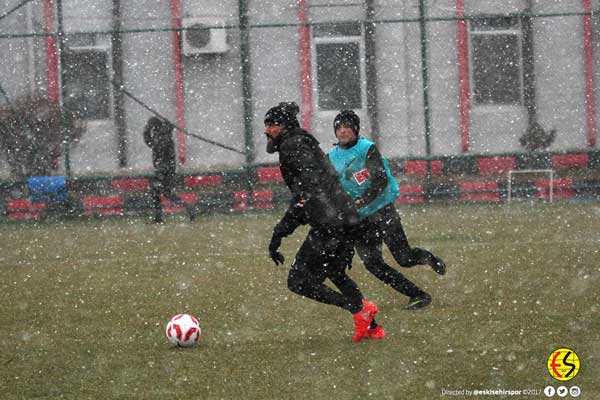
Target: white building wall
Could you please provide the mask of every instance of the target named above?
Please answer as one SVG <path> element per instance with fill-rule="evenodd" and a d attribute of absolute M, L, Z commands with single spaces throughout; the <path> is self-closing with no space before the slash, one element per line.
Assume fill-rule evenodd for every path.
<path fill-rule="evenodd" d="M 118 170 L 118 146 L 115 128 L 114 120 L 112 119 L 89 121 L 86 125 L 86 130 L 82 135 L 78 143 L 72 145 L 70 149 L 70 164 L 72 172 L 77 175 L 111 173 Z M 108 32 L 111 28 L 112 4 L 111 0 L 63 0 L 63 29 L 67 35 L 76 32 Z M 111 39 L 109 34 L 99 34 L 96 39 L 98 46 L 106 50 L 108 55 L 109 71 L 112 71 L 111 58 Z M 60 170 L 65 172 L 64 157 L 61 161 Z M 67 48 L 70 44 L 67 39 L 63 45 Z"/>
<path fill-rule="evenodd" d="M 580 15 L 561 18 L 542 18 L 534 20 L 535 49 L 536 61 L 535 59 L 538 105 L 538 120 L 545 129 L 556 129 L 557 133 L 556 139 L 550 149 L 574 149 L 586 147 L 588 134 L 586 105 L 585 100 L 586 86 L 583 27 L 583 19 Z M 537 12 L 554 13 L 569 11 L 583 12 L 582 1 L 570 0 L 568 1 L 559 1 L 537 2 Z"/>
<path fill-rule="evenodd" d="M 240 58 L 240 38 L 238 29 L 227 29 L 227 38 L 230 50 L 223 53 L 183 56 L 185 99 L 185 115 L 186 125 L 191 133 L 219 142 L 227 146 L 244 151 L 244 129 Z M 182 170 L 194 171 L 243 165 L 245 161 L 245 156 L 191 137 L 186 137 L 187 160 Z M 237 26 L 239 21 L 238 14 L 238 0 L 227 0 L 218 2 L 207 0 L 183 1 L 185 17 L 212 18 L 222 20 L 226 26 Z"/>
<path fill-rule="evenodd" d="M 451 155 L 460 154 L 461 144 L 461 133 L 459 103 L 459 83 L 457 22 L 453 20 L 440 20 L 427 25 L 427 51 L 429 78 L 429 89 L 431 129 L 430 139 L 431 153 L 435 155 Z M 437 2 L 427 9 L 427 16 L 435 19 L 452 18 L 456 16 L 455 0 L 446 0 Z"/>
<path fill-rule="evenodd" d="M 472 104 L 469 117 L 470 151 L 474 153 L 491 153 L 520 151 L 519 137 L 525 133 L 528 123 L 527 109 L 522 105 L 480 105 Z M 524 12 L 526 8 L 526 1 L 513 0 L 500 2 L 489 0 L 482 1 L 468 0 L 465 3 L 465 15 L 489 14 L 499 15 Z"/>
<path fill-rule="evenodd" d="M 387 157 L 408 156 L 414 154 L 423 154 L 425 149 L 424 132 L 424 119 L 419 116 L 423 109 L 423 99 L 421 57 L 420 51 L 413 51 L 420 46 L 420 38 L 419 27 L 417 23 L 395 23 L 377 26 L 377 69 L 379 77 L 378 89 L 379 123 L 380 128 L 379 139 L 382 154 Z"/>
<path fill-rule="evenodd" d="M 298 28 L 286 27 L 265 27 L 252 30 L 251 35 L 250 53 L 252 70 L 253 122 L 252 128 L 257 163 L 274 162 L 278 159 L 276 155 L 266 154 L 266 145 L 263 118 L 268 109 L 283 101 L 295 101 L 300 105 L 300 73 L 298 35 Z M 262 19 L 256 20 L 253 16 L 251 24 L 268 24 Z M 287 21 L 295 21 L 296 15 L 290 10 Z"/>
<path fill-rule="evenodd" d="M 136 0 L 132 2 L 121 1 L 122 29 L 129 30 L 153 28 L 160 31 L 154 32 L 126 33 L 121 35 L 123 54 L 123 79 L 126 89 L 152 108 L 175 123 L 175 91 L 173 59 L 173 32 L 160 30 L 171 28 L 171 10 L 169 1 Z M 151 113 L 144 109 L 132 99 L 124 96 L 126 129 L 128 165 L 123 172 L 127 173 L 143 171 L 150 171 L 152 167 L 150 150 L 143 141 L 142 132 L 147 119 L 151 117 Z"/>
<path fill-rule="evenodd" d="M 390 22 L 376 24 L 376 42 L 378 85 L 379 143 L 383 154 L 388 157 L 425 156 L 425 135 L 418 0 L 375 0 L 376 18 Z M 545 129 L 557 129 L 557 138 L 551 150 L 587 149 L 587 117 L 585 105 L 585 69 L 583 49 L 583 18 L 579 16 L 533 18 L 537 112 L 538 120 Z M 266 154 L 262 119 L 267 109 L 281 101 L 301 102 L 298 12 L 296 1 L 267 0 L 249 3 L 252 106 L 252 132 L 256 163 L 276 162 L 276 156 Z M 183 58 L 185 109 L 185 123 L 190 132 L 242 150 L 245 145 L 239 29 L 228 29 L 229 51 L 225 53 Z M 431 142 L 432 156 L 461 154 L 456 20 L 428 22 L 427 32 Z M 123 33 L 124 81 L 127 89 L 164 116 L 176 121 L 175 80 L 172 31 Z M 146 173 L 152 170 L 150 152 L 140 137 L 143 127 L 151 114 L 130 99 L 125 98 L 128 153 L 128 166 L 120 169 L 117 164 L 117 137 L 113 120 L 90 122 L 81 142 L 72 148 L 71 165 L 74 175 L 86 175 Z M 471 154 L 522 151 L 518 140 L 527 129 L 528 115 L 524 106 L 473 106 L 469 115 Z M 45 93 L 45 42 L 39 39 L 0 39 L 1 54 L 13 54 L 0 64 L 0 82 L 11 97 L 33 92 Z M 112 0 L 63 0 L 65 31 L 105 31 L 111 28 Z M 122 2 L 122 29 L 168 29 L 171 25 L 171 1 L 133 0 Z M 187 162 L 180 170 L 189 172 L 212 169 L 237 168 L 244 165 L 245 156 L 187 137 Z M 238 25 L 238 1 L 181 0 L 182 17 L 217 16 L 233 27 Z M 353 2 L 344 7 L 330 7 L 331 1 L 308 0 L 309 22 L 345 21 L 365 18 L 365 8 Z M 519 13 L 526 9 L 528 0 L 465 0 L 466 15 Z M 327 151 L 334 140 L 331 124 L 335 112 L 320 112 L 315 105 L 313 109 L 312 131 Z M 584 8 L 579 0 L 532 0 L 534 13 L 582 12 Z M 455 0 L 427 2 L 427 15 L 436 18 L 456 17 Z M 28 19 L 24 9 L 0 22 L 0 33 L 25 32 Z M 600 35 L 594 31 L 594 52 L 596 87 L 600 81 Z M 33 17 L 38 32 L 43 29 L 43 4 L 39 1 Z M 370 122 L 366 113 L 366 98 L 362 98 L 365 107 L 359 111 L 365 135 L 370 136 Z M 3 10 L 10 5 L 8 0 L 0 0 Z M 600 9 L 599 0 L 593 0 L 593 8 Z M 31 48 L 35 48 L 35 61 L 30 58 Z M 600 114 L 600 100 L 596 100 L 596 112 Z M 7 168 L 4 163 L 0 168 L 6 176 Z M 110 37 L 106 34 L 103 40 L 110 45 Z M 316 83 L 312 97 L 316 102 Z"/>
<path fill-rule="evenodd" d="M 587 139 L 587 117 L 585 99 L 585 63 L 583 51 L 583 25 L 581 18 L 569 17 L 555 23 L 550 27 L 547 21 L 537 21 L 536 26 L 536 34 L 543 35 L 547 40 L 536 42 L 536 74 L 538 93 L 538 120 L 544 128 L 557 130 L 557 136 L 551 149 L 564 149 L 585 147 Z M 557 24 L 559 29 L 560 34 L 556 31 Z"/>
<path fill-rule="evenodd" d="M 594 77 L 595 86 L 594 90 L 595 96 L 595 115 L 600 115 L 600 96 L 598 96 L 599 91 L 598 89 L 600 81 L 600 0 L 592 0 L 591 5 L 594 15 L 592 18 L 592 42 Z M 597 137 L 596 143 L 596 147 L 600 147 Z"/>

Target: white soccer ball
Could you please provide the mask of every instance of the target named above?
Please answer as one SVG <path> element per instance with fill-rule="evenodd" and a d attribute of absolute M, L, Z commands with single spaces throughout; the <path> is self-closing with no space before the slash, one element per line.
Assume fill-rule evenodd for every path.
<path fill-rule="evenodd" d="M 198 321 L 192 314 L 179 314 L 171 318 L 167 324 L 166 329 L 166 336 L 171 343 L 179 347 L 192 347 L 196 345 L 201 335 L 201 329 Z"/>

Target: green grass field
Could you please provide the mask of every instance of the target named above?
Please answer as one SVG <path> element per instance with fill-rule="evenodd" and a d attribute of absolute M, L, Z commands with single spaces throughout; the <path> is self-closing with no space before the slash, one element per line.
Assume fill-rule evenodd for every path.
<path fill-rule="evenodd" d="M 600 260 L 600 204 L 524 205 L 506 206 L 482 205 L 403 206 L 403 221 L 412 244 L 431 249 L 449 263 L 448 275 L 439 278 L 428 266 L 401 270 L 434 297 L 431 307 L 415 312 L 401 310 L 407 301 L 367 273 L 357 258 L 351 273 L 368 299 L 379 303 L 378 319 L 386 328 L 388 338 L 351 343 L 352 319 L 347 312 L 298 297 L 286 289 L 287 268 L 275 267 L 266 253 L 270 232 L 282 212 L 206 216 L 191 224 L 176 215 L 159 227 L 140 219 L 76 220 L 56 222 L 0 223 L 0 399 L 375 399 L 546 398 L 541 392 L 546 385 L 561 385 L 547 373 L 547 357 L 560 346 L 576 350 L 582 365 L 578 375 L 564 386 L 580 386 L 583 399 L 600 399 Z M 190 312 L 199 318 L 204 333 L 197 348 L 177 349 L 168 344 L 163 331 L 170 316 L 182 312 Z M 450 395 L 445 390 L 534 389 L 538 393 L 527 396 L 482 396 Z M 307 229 L 303 229 L 285 241 L 282 248 L 289 264 Z"/>

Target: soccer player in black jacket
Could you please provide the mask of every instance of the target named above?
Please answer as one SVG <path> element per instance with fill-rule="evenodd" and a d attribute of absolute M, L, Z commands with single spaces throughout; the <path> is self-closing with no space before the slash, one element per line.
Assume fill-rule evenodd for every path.
<path fill-rule="evenodd" d="M 155 175 L 150 183 L 153 207 L 155 215 L 153 220 L 157 223 L 163 223 L 164 219 L 161 203 L 161 195 L 175 203 L 186 208 L 189 215 L 190 220 L 194 220 L 195 216 L 195 210 L 193 206 L 186 203 L 177 196 L 174 191 L 176 180 L 176 157 L 174 143 L 172 136 L 172 132 L 174 127 L 171 123 L 163 119 L 156 117 L 150 117 L 143 132 L 143 137 L 146 144 L 151 148 L 153 163 L 155 170 Z"/>
<path fill-rule="evenodd" d="M 365 336 L 377 310 L 377 306 L 373 303 L 364 300 L 357 286 L 346 273 L 346 267 L 351 263 L 353 242 L 352 229 L 358 221 L 358 213 L 350 198 L 344 191 L 331 164 L 315 138 L 300 127 L 296 117 L 299 109 L 295 103 L 281 103 L 267 111 L 264 119 L 267 142 L 267 152 L 279 154 L 279 163 L 283 178 L 292 195 L 293 202 L 278 227 L 286 225 L 284 220 L 297 219 L 300 210 L 304 222 L 310 225 L 311 229 L 296 255 L 288 276 L 288 289 L 300 295 L 327 304 L 335 305 L 352 313 L 355 328 L 352 340 L 357 343 Z M 274 230 L 269 249 L 270 256 L 276 264 L 283 264 L 284 258 L 278 250 L 286 228 Z M 334 290 L 323 282 L 329 277 L 341 292 Z"/>

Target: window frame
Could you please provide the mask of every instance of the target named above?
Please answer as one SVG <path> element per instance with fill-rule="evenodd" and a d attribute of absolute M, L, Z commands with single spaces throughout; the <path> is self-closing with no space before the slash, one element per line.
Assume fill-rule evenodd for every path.
<path fill-rule="evenodd" d="M 525 103 L 524 94 L 525 90 L 524 73 L 523 40 L 524 40 L 523 31 L 523 23 L 522 18 L 516 16 L 496 15 L 480 15 L 474 19 L 500 19 L 513 18 L 517 21 L 517 25 L 512 28 L 495 28 L 485 30 L 474 28 L 472 21 L 469 21 L 468 28 L 468 43 L 469 65 L 469 83 L 471 90 L 471 102 L 474 107 L 500 107 L 523 106 Z M 472 40 L 473 36 L 484 36 L 487 35 L 514 35 L 517 39 L 517 48 L 519 65 L 518 66 L 519 74 L 518 72 L 519 91 L 518 102 L 507 103 L 494 101 L 485 103 L 477 102 L 475 95 L 475 90 L 476 86 L 474 72 L 474 50 Z"/>
<path fill-rule="evenodd" d="M 107 113 L 106 117 L 96 118 L 81 117 L 82 120 L 88 123 L 114 121 L 114 89 L 111 81 L 114 79 L 114 72 L 112 66 L 112 55 L 110 42 L 98 37 L 98 35 L 93 35 L 93 40 L 94 44 L 86 45 L 78 45 L 70 46 L 67 44 L 64 49 L 65 53 L 76 53 L 93 52 L 102 53 L 105 55 L 107 76 Z M 65 76 L 65 66 L 61 66 L 61 86 L 64 90 Z M 63 104 L 66 100 L 68 99 L 63 99 Z"/>
<path fill-rule="evenodd" d="M 311 37 L 312 41 L 311 50 L 311 59 L 315 61 L 312 63 L 313 85 L 313 102 L 314 110 L 321 114 L 336 114 L 341 110 L 338 108 L 333 110 L 320 108 L 320 99 L 318 73 L 319 68 L 317 54 L 317 47 L 322 44 L 357 44 L 359 53 L 359 75 L 360 97 L 361 108 L 353 108 L 354 111 L 360 112 L 365 110 L 366 106 L 366 65 L 364 32 L 364 25 L 361 20 L 355 22 L 360 25 L 360 35 L 338 35 L 316 36 L 311 28 Z M 326 25 L 333 25 L 342 24 L 345 22 L 331 22 Z"/>

